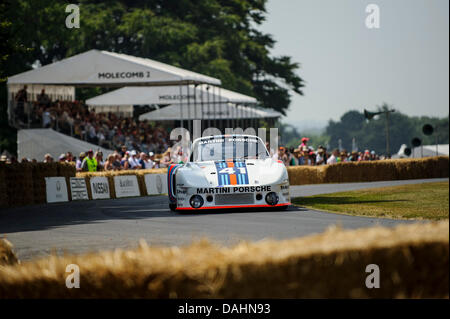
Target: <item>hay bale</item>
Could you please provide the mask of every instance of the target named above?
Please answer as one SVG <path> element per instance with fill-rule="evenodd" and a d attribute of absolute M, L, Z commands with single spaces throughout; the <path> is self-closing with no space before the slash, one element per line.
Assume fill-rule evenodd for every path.
<path fill-rule="evenodd" d="M 323 177 L 325 166 L 293 166 L 291 167 L 287 167 L 289 178 L 290 184 L 293 185 L 318 184 L 323 182 Z"/>
<path fill-rule="evenodd" d="M 0 267 L 0 298 L 448 298 L 449 280 L 449 227 L 448 220 L 436 223 L 402 225 L 395 228 L 378 227 L 345 231 L 335 228 L 321 234 L 281 241 L 269 240 L 252 243 L 242 243 L 232 247 L 219 247 L 203 242 L 184 247 L 149 247 L 143 242 L 136 250 L 105 252 L 75 256 L 50 257 L 14 266 Z M 366 289 L 366 266 L 370 264 L 377 264 L 381 270 L 380 283 L 381 289 Z M 67 275 L 65 271 L 68 264 L 77 264 L 80 268 L 80 289 L 67 289 L 64 284 Z"/>
<path fill-rule="evenodd" d="M 19 263 L 19 260 L 15 254 L 13 250 L 13 246 L 8 240 L 4 238 L 0 238 L 0 266 L 10 265 L 14 265 Z"/>
<path fill-rule="evenodd" d="M 6 177 L 5 172 L 7 168 L 6 163 L 2 162 L 0 162 L 0 208 L 3 208 L 9 206 L 7 194 L 7 190 Z"/>
<path fill-rule="evenodd" d="M 45 177 L 53 177 L 58 176 L 58 172 L 57 163 L 36 163 L 32 165 L 32 175 L 33 181 L 34 199 L 34 203 L 39 204 L 46 203 L 46 190 Z"/>
<path fill-rule="evenodd" d="M 32 165 L 28 163 L 18 164 L 9 164 L 7 168 L 4 173 L 5 174 L 6 190 L 8 201 L 9 206 L 18 206 L 29 205 L 34 203 L 34 189 L 32 173 Z"/>

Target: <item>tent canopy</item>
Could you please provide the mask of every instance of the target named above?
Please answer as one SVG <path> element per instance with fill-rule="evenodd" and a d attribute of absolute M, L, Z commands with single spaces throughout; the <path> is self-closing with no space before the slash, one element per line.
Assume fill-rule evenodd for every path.
<path fill-rule="evenodd" d="M 95 151 L 99 150 L 103 152 L 103 158 L 105 159 L 108 154 L 113 153 L 113 151 L 102 148 L 98 146 L 63 134 L 50 129 L 28 129 L 24 130 L 19 130 L 17 135 L 18 153 L 18 159 L 24 158 L 35 159 L 39 161 L 42 161 L 47 153 L 51 154 L 56 161 L 61 154 L 70 152 L 77 157 L 81 152 L 85 152 L 91 149 L 95 152 Z"/>
<path fill-rule="evenodd" d="M 198 102 L 196 106 L 192 105 L 188 109 L 185 104 L 174 104 L 140 115 L 138 120 L 161 121 L 178 120 L 182 119 L 184 120 L 207 119 L 231 119 L 235 118 L 244 119 L 249 119 L 278 118 L 282 114 L 274 110 L 243 106 L 238 106 L 232 103 L 228 103 L 210 104 L 204 103 L 203 106 Z"/>
<path fill-rule="evenodd" d="M 221 80 L 203 75 L 149 59 L 105 51 L 93 50 L 88 51 L 39 68 L 15 75 L 8 78 L 8 84 L 48 84 L 82 86 L 107 86 L 111 87 L 115 86 L 134 85 L 170 85 L 188 83 L 206 83 L 214 85 L 221 85 Z"/>
<path fill-rule="evenodd" d="M 103 106 L 112 105 L 116 106 L 125 105 L 169 104 L 176 103 L 188 103 L 188 101 L 193 104 L 195 100 L 197 103 L 209 101 L 210 102 L 227 102 L 249 104 L 256 104 L 257 100 L 252 97 L 214 86 L 202 84 L 195 87 L 194 85 L 184 86 L 164 86 L 142 87 L 124 87 L 95 97 L 90 99 L 86 100 L 86 104 L 90 106 Z"/>

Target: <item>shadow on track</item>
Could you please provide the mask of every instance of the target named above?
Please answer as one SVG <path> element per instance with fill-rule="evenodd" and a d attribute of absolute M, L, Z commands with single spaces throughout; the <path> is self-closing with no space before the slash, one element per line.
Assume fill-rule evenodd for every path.
<path fill-rule="evenodd" d="M 0 234 L 51 229 L 71 225 L 97 223 L 101 223 L 108 220 L 119 220 L 123 219 L 132 220 L 146 219 L 158 217 L 185 218 L 189 218 L 198 217 L 204 215 L 209 215 L 271 212 L 275 214 L 278 212 L 271 209 L 254 208 L 250 209 L 202 210 L 195 211 L 187 213 L 173 212 L 169 210 L 166 196 L 153 196 L 149 197 L 128 198 L 105 200 L 80 201 L 19 207 L 0 210 Z M 303 209 L 292 206 L 283 212 L 296 211 L 300 211 Z"/>

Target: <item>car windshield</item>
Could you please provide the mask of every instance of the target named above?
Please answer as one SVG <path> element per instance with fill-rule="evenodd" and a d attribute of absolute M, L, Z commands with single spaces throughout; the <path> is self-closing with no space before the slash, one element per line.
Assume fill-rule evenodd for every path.
<path fill-rule="evenodd" d="M 227 137 L 220 136 L 218 137 L 212 137 L 207 139 L 203 139 L 195 143 L 194 148 L 194 161 L 216 161 L 232 159 L 264 159 L 269 157 L 265 146 L 259 138 L 246 136 L 238 137 L 239 136 Z"/>

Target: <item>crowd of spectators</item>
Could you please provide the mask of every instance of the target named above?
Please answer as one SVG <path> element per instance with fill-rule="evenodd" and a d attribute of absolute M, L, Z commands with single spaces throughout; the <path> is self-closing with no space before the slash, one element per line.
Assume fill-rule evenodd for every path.
<path fill-rule="evenodd" d="M 101 151 L 88 150 L 79 154 L 78 158 L 70 152 L 60 155 L 56 160 L 49 154 L 45 155 L 42 162 L 47 163 L 59 162 L 74 163 L 77 172 L 112 171 L 134 169 L 142 169 L 165 168 L 174 163 L 184 163 L 188 161 L 188 155 L 181 147 L 177 147 L 173 150 L 169 147 L 166 151 L 161 154 L 156 154 L 152 152 L 147 153 L 134 150 L 129 151 L 124 144 L 121 149 L 105 156 Z M 28 162 L 37 163 L 36 159 L 21 158 L 21 163 L 26 163 Z M 8 159 L 4 157 L 0 160 L 12 163 L 17 163 L 16 158 Z"/>
<path fill-rule="evenodd" d="M 182 163 L 188 161 L 185 154 L 180 147 L 172 152 L 168 129 L 152 125 L 146 121 L 139 121 L 130 117 L 119 116 L 113 113 L 96 113 L 95 110 L 90 111 L 84 103 L 77 101 L 51 101 L 44 88 L 33 103 L 27 103 L 27 85 L 16 94 L 16 118 L 23 123 L 26 122 L 46 128 L 52 128 L 74 137 L 115 151 L 104 158 L 102 152 L 89 150 L 80 154 L 78 158 L 69 153 L 60 155 L 58 161 L 76 163 L 76 171 L 90 171 L 162 168 L 172 163 Z M 351 162 L 377 160 L 381 159 L 375 152 L 367 150 L 360 152 L 334 149 L 330 152 L 324 146 L 319 146 L 316 150 L 308 144 L 309 138 L 303 137 L 298 148 L 279 147 L 277 151 L 271 150 L 271 155 L 274 159 L 282 161 L 286 166 L 307 165 L 329 165 L 344 162 Z M 46 154 L 43 162 L 50 162 L 54 161 L 50 154 Z M 24 158 L 20 162 L 26 162 L 31 160 Z M 18 162 L 14 157 L 11 161 Z M 32 105 L 28 110 L 27 105 Z M 36 162 L 35 158 L 30 162 Z M 266 148 L 270 149 L 268 143 Z"/>
<path fill-rule="evenodd" d="M 108 149 L 117 149 L 124 145 L 129 149 L 133 149 L 140 153 L 142 152 L 147 153 L 151 152 L 158 153 L 162 153 L 170 146 L 169 131 L 159 126 L 152 126 L 150 122 L 144 121 L 139 121 L 131 117 L 127 117 L 119 116 L 113 113 L 96 113 L 95 110 L 90 111 L 88 107 L 84 103 L 77 101 L 58 101 L 52 102 L 43 89 L 37 97 L 36 101 L 31 103 L 26 103 L 27 99 L 26 86 L 16 94 L 16 118 L 23 124 L 29 122 L 33 127 L 38 126 L 46 128 L 52 128 L 63 133 Z M 31 105 L 31 110 L 26 110 L 26 105 Z"/>
<path fill-rule="evenodd" d="M 330 165 L 342 162 L 351 162 L 368 161 L 378 160 L 383 159 L 373 151 L 366 150 L 363 152 L 359 152 L 355 151 L 349 152 L 345 150 L 333 149 L 330 153 L 324 146 L 320 145 L 316 150 L 312 147 L 307 145 L 309 139 L 304 136 L 301 140 L 301 144 L 296 148 L 287 148 L 283 146 L 279 147 L 278 151 L 271 151 L 272 158 L 282 161 L 286 166 L 309 165 L 315 166 L 318 165 Z"/>

